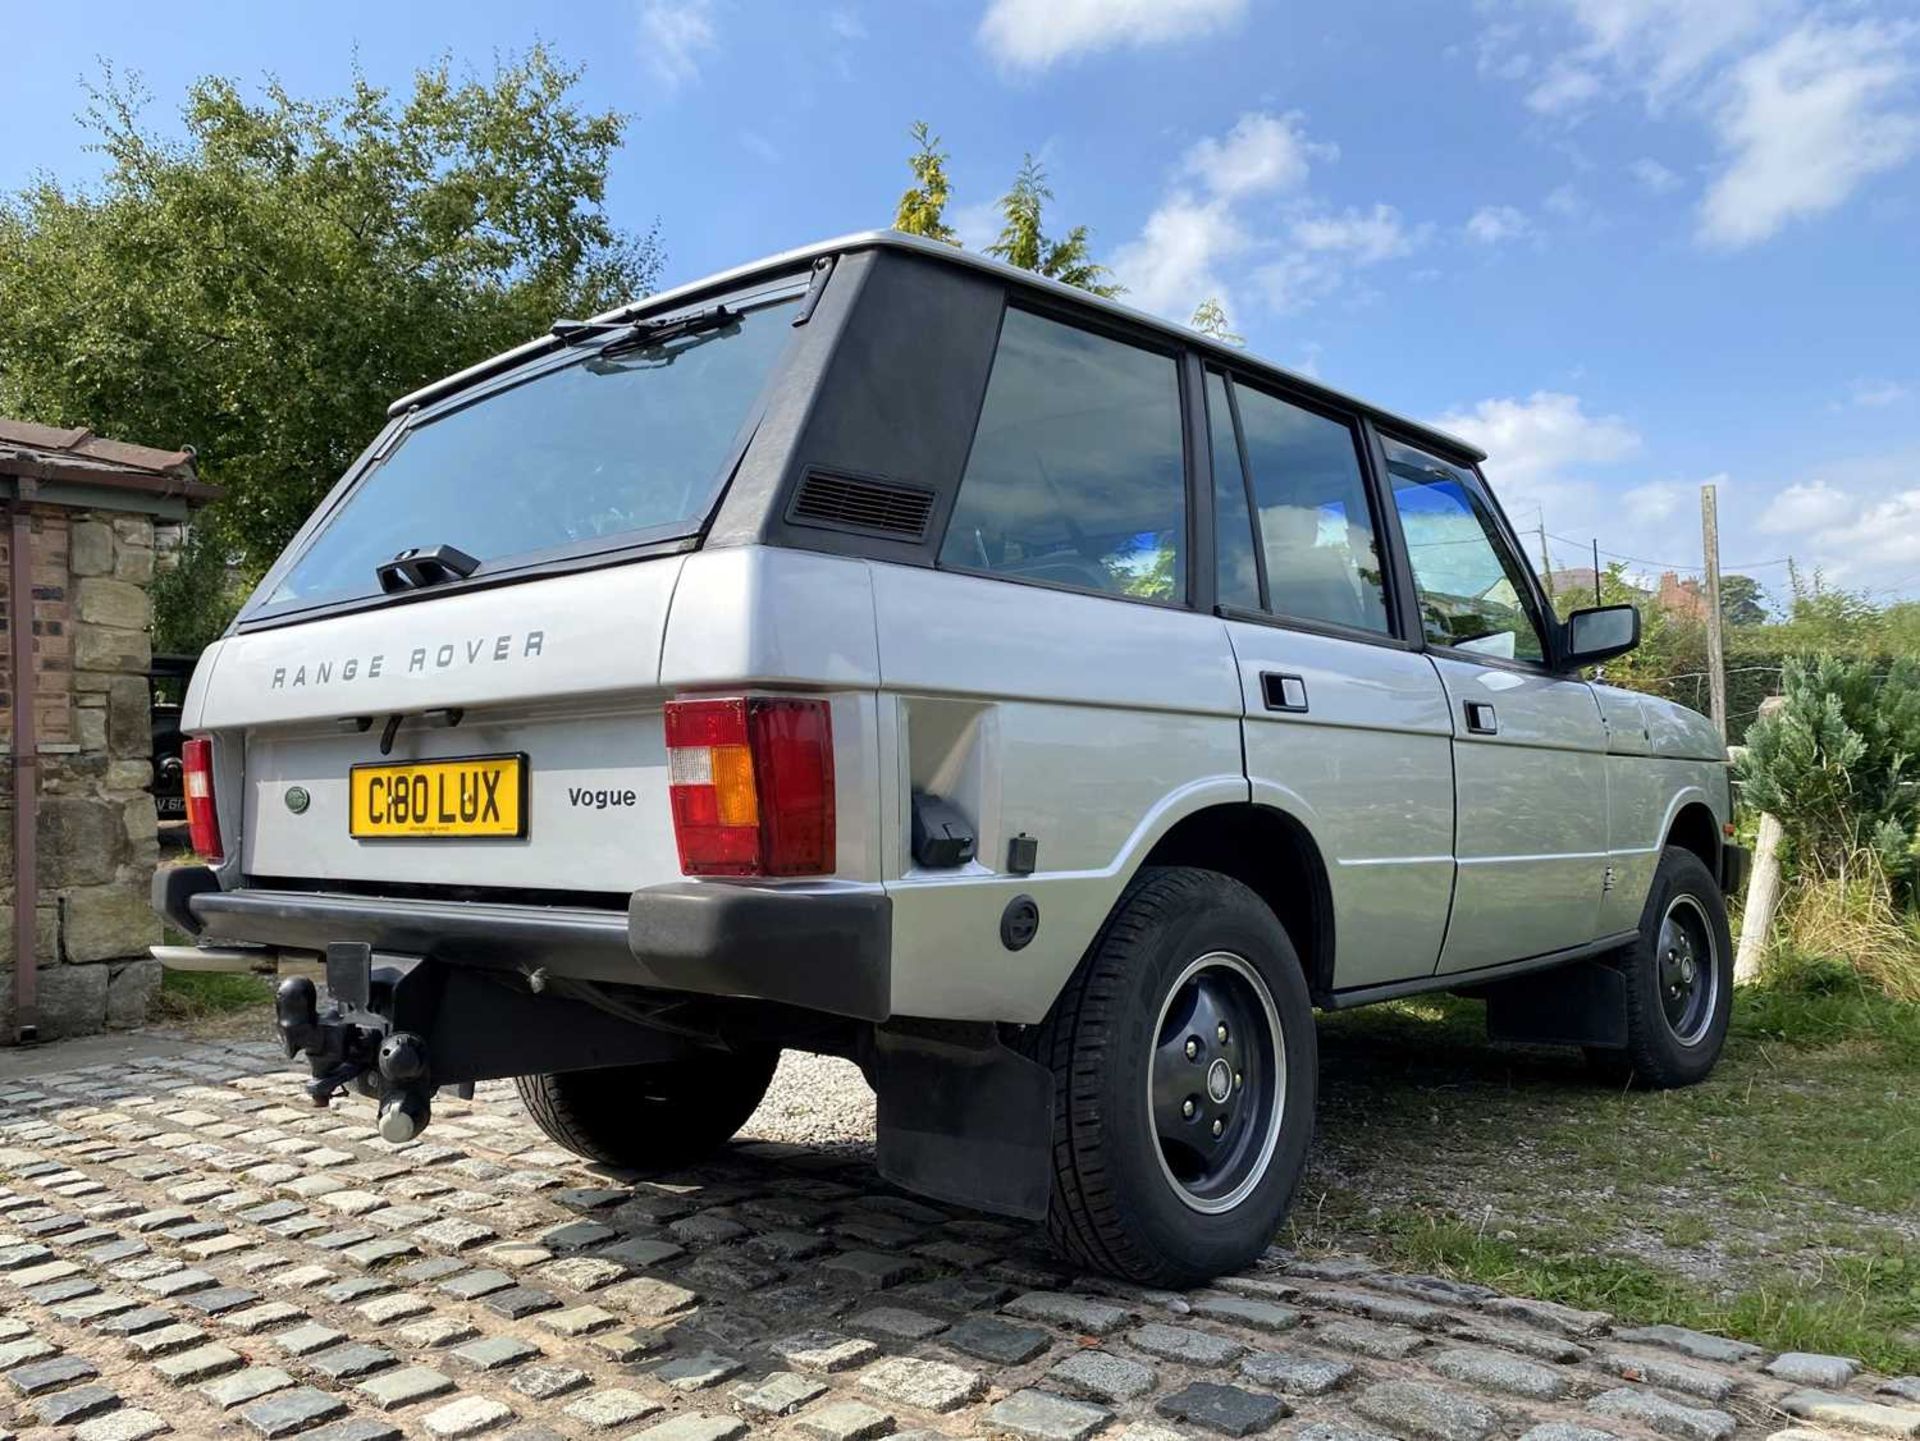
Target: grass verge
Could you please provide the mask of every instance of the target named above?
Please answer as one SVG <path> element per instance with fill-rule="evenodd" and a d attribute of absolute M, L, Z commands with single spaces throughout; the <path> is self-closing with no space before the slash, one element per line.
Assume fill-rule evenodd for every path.
<path fill-rule="evenodd" d="M 1893 1374 L 1920 1371 L 1920 1006 L 1887 1000 L 1844 978 L 1813 986 L 1805 975 L 1798 990 L 1777 986 L 1740 991 L 1726 1057 L 1708 1083 L 1683 1091 L 1648 1093 L 1597 1088 L 1574 1053 L 1493 1045 L 1484 1039 L 1478 1003 L 1428 999 L 1324 1020 L 1322 1125 L 1313 1168 L 1291 1223 L 1291 1242 L 1307 1249 L 1365 1249 L 1392 1261 L 1649 1323 L 1665 1322 L 1736 1335 L 1770 1347 L 1848 1354 Z"/>
<path fill-rule="evenodd" d="M 272 1006 L 274 984 L 269 978 L 248 974 L 176 971 L 164 970 L 160 992 L 149 1015 L 152 1022 L 198 1029 L 217 1023 L 222 1027 L 262 1019 Z"/>

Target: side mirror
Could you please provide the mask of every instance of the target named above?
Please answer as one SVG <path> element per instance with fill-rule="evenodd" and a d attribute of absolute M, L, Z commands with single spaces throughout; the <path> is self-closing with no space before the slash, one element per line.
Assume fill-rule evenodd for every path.
<path fill-rule="evenodd" d="M 1572 613 L 1565 623 L 1562 661 L 1571 666 L 1593 665 L 1630 651 L 1639 644 L 1641 637 L 1641 617 L 1638 608 L 1629 604 L 1582 609 Z"/>

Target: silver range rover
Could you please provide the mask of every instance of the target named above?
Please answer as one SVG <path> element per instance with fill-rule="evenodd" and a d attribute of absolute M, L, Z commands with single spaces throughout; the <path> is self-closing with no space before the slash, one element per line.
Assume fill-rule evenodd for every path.
<path fill-rule="evenodd" d="M 1441 990 L 1484 998 L 1495 1037 L 1581 1046 L 1603 1074 L 1659 1087 L 1702 1080 L 1722 1047 L 1732 992 L 1724 893 L 1740 879 L 1724 745 L 1700 715 L 1581 675 L 1639 639 L 1631 607 L 1553 616 L 1467 444 L 1181 329 L 938 243 L 872 232 L 784 254 L 554 332 L 403 399 L 198 667 L 184 706 L 186 793 L 199 864 L 160 873 L 155 905 L 202 945 L 324 957 L 327 986 L 285 981 L 278 1022 L 318 1104 L 349 1084 L 376 1096 L 389 1140 L 416 1135 L 437 1089 L 508 1076 L 556 1142 L 621 1167 L 674 1167 L 723 1145 L 757 1105 L 783 1046 L 852 1057 L 878 1092 L 878 1168 L 908 1189 L 1047 1224 L 1071 1258 L 1145 1283 L 1184 1284 L 1244 1264 L 1272 1239 L 1300 1176 L 1315 1117 L 1316 1011 Z"/>

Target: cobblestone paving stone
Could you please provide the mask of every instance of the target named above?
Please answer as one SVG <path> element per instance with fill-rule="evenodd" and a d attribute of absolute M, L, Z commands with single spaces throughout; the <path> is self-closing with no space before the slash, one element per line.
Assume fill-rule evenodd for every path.
<path fill-rule="evenodd" d="M 142 1441 L 155 1436 L 361 1441 L 479 1436 L 495 1441 L 735 1441 L 752 1433 L 796 1441 L 935 1441 L 944 1436 L 1033 1441 L 1201 1441 L 1220 1434 L 1311 1441 L 1808 1441 L 1827 1436 L 1920 1438 L 1920 1379 L 1867 1376 L 1850 1358 L 1785 1355 L 1671 1326 L 1613 1326 L 1611 1318 L 1440 1278 L 1397 1275 L 1360 1258 L 1269 1255 L 1250 1271 L 1186 1294 L 1142 1290 L 1063 1267 L 1035 1229 L 893 1193 L 858 1152 L 749 1141 L 686 1173 L 643 1180 L 586 1164 L 545 1141 L 504 1086 L 484 1086 L 474 1102 L 443 1098 L 422 1141 L 394 1149 L 376 1138 L 367 1101 L 310 1109 L 276 1047 L 210 1045 L 174 1055 L 0 1082 L 0 1441 Z"/>

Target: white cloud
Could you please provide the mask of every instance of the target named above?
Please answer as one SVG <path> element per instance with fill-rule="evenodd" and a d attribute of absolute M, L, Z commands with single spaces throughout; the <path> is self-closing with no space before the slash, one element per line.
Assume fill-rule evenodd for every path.
<path fill-rule="evenodd" d="M 868 32 L 864 22 L 856 12 L 844 6 L 831 8 L 826 15 L 826 24 L 841 40 L 856 41 L 866 38 Z"/>
<path fill-rule="evenodd" d="M 1640 157 L 1627 166 L 1630 175 L 1642 188 L 1652 194 L 1666 194 L 1678 188 L 1684 183 L 1681 177 L 1663 163 L 1651 157 Z"/>
<path fill-rule="evenodd" d="M 1908 398 L 1910 394 L 1908 387 L 1899 382 L 1891 380 L 1866 380 L 1855 381 L 1850 398 L 1853 405 L 1870 408 L 1881 408 L 1897 404 Z"/>
<path fill-rule="evenodd" d="M 1141 47 L 1205 35 L 1234 24 L 1245 14 L 1248 0 L 991 0 L 979 27 L 978 39 L 997 60 L 1016 68 L 1040 70 L 1070 56 L 1124 46 Z"/>
<path fill-rule="evenodd" d="M 1542 114 L 1558 114 L 1581 107 L 1603 91 L 1602 83 L 1592 70 L 1563 58 L 1552 63 L 1544 77 L 1529 90 L 1526 100 L 1529 107 Z"/>
<path fill-rule="evenodd" d="M 1224 138 L 1205 137 L 1188 149 L 1182 168 L 1216 196 L 1237 197 L 1268 191 L 1297 190 L 1306 184 L 1312 161 L 1337 159 L 1338 146 L 1309 140 L 1301 129 L 1301 116 L 1296 112 L 1281 116 L 1252 111 L 1241 116 Z"/>
<path fill-rule="evenodd" d="M 1620 497 L 1627 520 L 1633 525 L 1651 525 L 1669 520 L 1679 513 L 1683 502 L 1692 496 L 1697 488 L 1691 485 L 1668 481 L 1648 483 L 1631 488 Z M 1723 475 L 1711 478 L 1713 483 L 1724 486 L 1728 478 Z"/>
<path fill-rule="evenodd" d="M 997 200 L 985 200 L 958 206 L 948 212 L 947 220 L 963 248 L 972 251 L 983 251 L 998 238 L 1003 224 L 1003 217 Z"/>
<path fill-rule="evenodd" d="M 641 0 L 639 11 L 640 53 L 661 86 L 670 92 L 698 79 L 701 57 L 715 46 L 718 36 L 713 22 L 711 0 Z"/>
<path fill-rule="evenodd" d="M 1560 0 L 1584 40 L 1564 63 L 1608 68 L 1621 83 L 1640 89 L 1650 106 L 1659 107 L 1730 53 L 1766 31 L 1770 23 L 1785 10 L 1788 0 Z M 1598 94 L 1602 88 L 1597 82 L 1591 94 Z"/>
<path fill-rule="evenodd" d="M 1542 390 L 1521 399 L 1506 397 L 1484 399 L 1469 409 L 1456 410 L 1440 417 L 1434 424 L 1479 446 L 1489 454 L 1488 468 L 1506 496 L 1523 494 L 1535 499 L 1590 467 L 1615 463 L 1637 452 L 1642 437 L 1622 416 L 1588 416 L 1578 396 Z"/>
<path fill-rule="evenodd" d="M 1791 221 L 1837 208 L 1871 175 L 1903 165 L 1920 147 L 1920 114 L 1896 106 L 1910 100 L 1914 69 L 1901 47 L 1915 35 L 1915 27 L 1888 27 L 1866 21 L 1840 27 L 1810 20 L 1733 67 L 1730 98 L 1717 110 L 1716 130 L 1732 161 L 1701 202 L 1698 233 L 1703 243 L 1732 249 L 1765 240 Z"/>
<path fill-rule="evenodd" d="M 1695 235 L 1702 244 L 1727 250 L 1765 241 L 1791 222 L 1842 206 L 1871 177 L 1898 167 L 1920 151 L 1920 104 L 1915 89 L 1920 22 L 1871 19 L 1867 0 L 1538 0 L 1520 13 L 1548 20 L 1530 25 L 1504 20 L 1483 26 L 1478 39 L 1480 74 L 1518 79 L 1529 109 L 1573 123 L 1597 105 L 1634 97 L 1651 113 L 1691 115 L 1708 129 L 1726 159 L 1701 203 Z M 1681 175 L 1647 157 L 1628 168 L 1648 194 L 1665 194 L 1681 187 Z M 1531 41 L 1548 51 L 1545 60 L 1513 64 Z"/>
<path fill-rule="evenodd" d="M 1132 305 L 1185 321 L 1199 303 L 1210 296 L 1220 299 L 1231 313 L 1227 285 L 1221 270 L 1222 263 L 1245 250 L 1249 242 L 1224 196 L 1203 200 L 1189 193 L 1176 190 L 1150 214 L 1138 238 L 1119 248 L 1111 264 Z"/>
<path fill-rule="evenodd" d="M 1827 576 L 1853 584 L 1894 584 L 1911 590 L 1920 573 L 1920 489 L 1910 489 L 1876 500 L 1861 500 L 1851 513 L 1820 531 L 1814 538 L 1817 556 L 1824 557 L 1820 566 Z"/>
<path fill-rule="evenodd" d="M 1756 523 L 1757 530 L 1770 534 L 1807 537 L 1845 522 L 1857 508 L 1854 498 L 1820 478 L 1813 481 L 1791 484 L 1775 495 Z"/>
<path fill-rule="evenodd" d="M 1590 211 L 1587 201 L 1573 184 L 1566 182 L 1552 191 L 1542 201 L 1542 207 L 1549 212 L 1564 219 L 1579 219 Z"/>
<path fill-rule="evenodd" d="M 1531 223 L 1522 211 L 1508 205 L 1479 207 L 1465 223 L 1465 232 L 1469 239 L 1481 244 L 1494 245 L 1526 237 L 1532 232 Z"/>
<path fill-rule="evenodd" d="M 1342 213 L 1308 217 L 1295 221 L 1289 231 L 1296 246 L 1309 253 L 1334 253 L 1360 265 L 1370 265 L 1409 254 L 1426 241 L 1430 228 L 1425 226 L 1408 227 L 1395 207 L 1378 202 L 1368 211 L 1350 208 Z"/>

